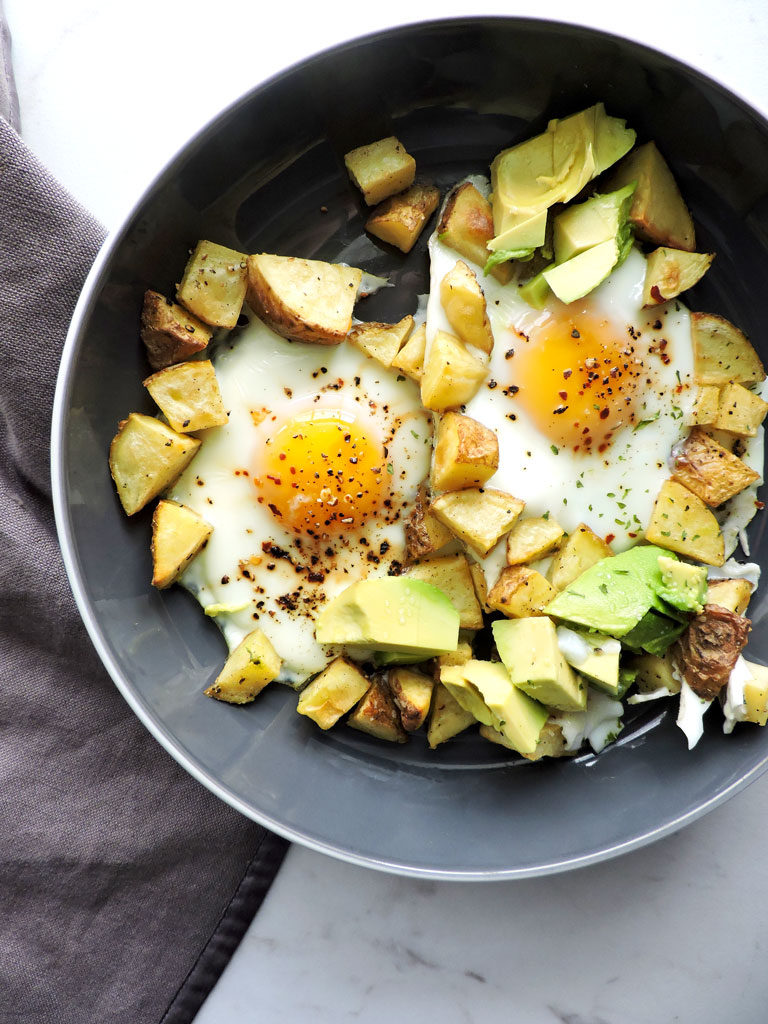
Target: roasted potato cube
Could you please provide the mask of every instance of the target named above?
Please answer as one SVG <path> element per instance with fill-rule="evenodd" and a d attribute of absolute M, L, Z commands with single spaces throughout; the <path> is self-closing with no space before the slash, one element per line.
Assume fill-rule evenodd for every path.
<path fill-rule="evenodd" d="M 666 687 L 672 694 L 680 692 L 681 682 L 674 674 L 674 668 L 671 656 L 668 651 L 664 656 L 645 654 L 633 656 L 629 663 L 630 667 L 637 672 L 636 683 L 638 690 L 641 694 L 650 693 Z"/>
<path fill-rule="evenodd" d="M 208 359 L 182 363 L 163 369 L 145 379 L 143 383 L 173 429 L 194 431 L 224 424 L 228 421 L 213 365 Z"/>
<path fill-rule="evenodd" d="M 247 635 L 232 652 L 214 683 L 205 690 L 205 695 L 233 704 L 243 704 L 251 702 L 266 686 L 279 675 L 282 662 L 266 636 L 259 628 Z"/>
<path fill-rule="evenodd" d="M 716 518 L 699 497 L 675 480 L 667 480 L 662 486 L 656 499 L 645 537 L 648 541 L 703 563 L 718 566 L 725 561 L 723 536 Z"/>
<path fill-rule="evenodd" d="M 246 291 L 246 255 L 226 247 L 202 239 L 196 246 L 186 266 L 176 297 L 181 304 L 201 320 L 210 325 L 232 329 L 236 324 L 241 312 Z"/>
<path fill-rule="evenodd" d="M 744 683 L 744 700 L 746 707 L 746 720 L 764 727 L 768 721 L 768 667 L 745 660 L 752 677 L 751 681 Z"/>
<path fill-rule="evenodd" d="M 110 471 L 126 515 L 133 515 L 172 484 L 192 459 L 200 445 L 200 440 L 177 432 L 156 418 L 132 412 L 126 420 L 120 422 L 117 433 L 111 443 L 109 457 Z"/>
<path fill-rule="evenodd" d="M 488 612 L 492 611 L 487 604 L 488 592 L 488 586 L 484 570 L 481 565 L 476 562 L 470 562 L 469 567 L 474 585 L 477 598 L 483 611 Z"/>
<path fill-rule="evenodd" d="M 469 401 L 478 390 L 488 371 L 487 365 L 470 353 L 461 341 L 449 333 L 437 330 L 426 358 L 421 381 L 421 400 L 425 408 L 436 411 L 442 411 L 458 407 Z"/>
<path fill-rule="evenodd" d="M 426 720 L 430 708 L 434 686 L 433 680 L 421 673 L 411 669 L 401 667 L 389 671 L 388 681 L 391 694 L 398 709 L 403 727 L 408 732 L 413 732 L 420 728 Z"/>
<path fill-rule="evenodd" d="M 435 687 L 431 711 L 429 717 L 427 735 L 428 742 L 431 749 L 435 749 L 440 744 L 454 737 L 476 722 L 474 716 L 460 705 L 443 684 L 438 682 Z"/>
<path fill-rule="evenodd" d="M 647 258 L 643 292 L 643 306 L 648 307 L 659 304 L 676 297 L 696 284 L 708 270 L 714 258 L 714 254 L 693 253 L 684 250 L 662 247 L 649 254 Z"/>
<path fill-rule="evenodd" d="M 614 554 L 608 544 L 588 527 L 582 523 L 570 534 L 555 555 L 548 571 L 548 577 L 555 590 L 563 590 L 591 566 L 602 559 Z"/>
<path fill-rule="evenodd" d="M 488 353 L 492 352 L 494 340 L 487 312 L 485 296 L 475 274 L 463 261 L 459 260 L 442 280 L 440 287 L 440 297 L 444 312 L 451 326 L 461 340 Z"/>
<path fill-rule="evenodd" d="M 432 502 L 431 508 L 435 515 L 451 530 L 453 534 L 470 547 L 481 557 L 485 556 L 504 534 L 508 532 L 524 508 L 524 503 L 508 493 L 493 489 L 467 488 L 462 490 L 445 492 Z"/>
<path fill-rule="evenodd" d="M 416 560 L 439 550 L 454 539 L 450 532 L 429 509 L 425 490 L 422 486 L 418 494 L 412 510 L 404 526 L 406 545 L 406 554 L 409 561 Z"/>
<path fill-rule="evenodd" d="M 461 665 L 472 659 L 473 655 L 472 646 L 468 641 L 460 640 L 455 651 L 446 653 L 438 656 L 434 659 L 434 672 L 435 680 L 439 681 L 442 668 Z"/>
<path fill-rule="evenodd" d="M 708 584 L 705 604 L 719 605 L 739 615 L 745 615 L 750 600 L 753 588 L 750 582 L 745 579 L 712 579 Z"/>
<path fill-rule="evenodd" d="M 421 381 L 423 374 L 423 365 L 426 346 L 426 324 L 421 324 L 412 333 L 392 362 L 392 368 L 400 370 L 417 382 Z"/>
<path fill-rule="evenodd" d="M 386 682 L 380 678 L 376 678 L 347 720 L 348 725 L 360 731 L 365 732 L 379 739 L 391 742 L 404 743 L 407 738 L 407 734 L 401 722 L 399 712 Z"/>
<path fill-rule="evenodd" d="M 247 301 L 256 314 L 279 334 L 291 340 L 331 345 L 337 344 L 345 339 L 352 325 L 352 314 L 363 272 L 356 268 L 316 261 L 264 253 L 247 258 L 248 278 Z"/>
<path fill-rule="evenodd" d="M 494 610 L 499 611 L 509 618 L 519 618 L 542 615 L 545 607 L 556 595 L 556 591 L 543 575 L 536 570 L 524 565 L 517 565 L 504 568 L 497 581 L 488 593 L 488 605 Z"/>
<path fill-rule="evenodd" d="M 389 197 L 406 189 L 413 184 L 416 168 L 415 160 L 396 137 L 391 136 L 357 148 L 345 154 L 344 161 L 351 179 L 361 192 L 367 205 L 374 206 Z"/>
<path fill-rule="evenodd" d="M 355 664 L 342 657 L 338 657 L 333 661 L 303 689 L 299 697 L 297 708 L 298 713 L 310 718 L 323 730 L 329 729 L 363 697 L 370 685 L 370 681 Z"/>
<path fill-rule="evenodd" d="M 151 550 L 153 562 L 153 572 L 152 585 L 159 589 L 167 588 L 173 583 L 204 546 L 212 532 L 212 527 L 207 523 L 193 510 L 184 505 L 164 499 L 159 501 L 153 513 Z"/>
<path fill-rule="evenodd" d="M 768 412 L 768 404 L 760 397 L 738 383 L 728 383 L 721 390 L 717 415 L 715 421 L 710 421 L 713 428 L 743 437 L 747 436 L 751 437 L 756 436 L 758 428 Z"/>
<path fill-rule="evenodd" d="M 695 427 L 673 459 L 672 477 L 699 497 L 708 505 L 717 507 L 759 479 L 759 474 L 708 435 L 701 428 Z"/>
<path fill-rule="evenodd" d="M 721 386 L 730 382 L 745 383 L 765 380 L 766 374 L 760 359 L 745 335 L 725 318 L 714 314 L 700 313 L 691 313 L 691 329 L 694 357 L 694 379 L 697 384 Z"/>
<path fill-rule="evenodd" d="M 533 517 L 525 519 L 518 519 L 507 537 L 507 565 L 523 564 L 543 557 L 548 554 L 559 544 L 565 533 L 562 527 L 552 518 Z"/>
<path fill-rule="evenodd" d="M 560 726 L 549 720 L 544 725 L 533 753 L 519 755 L 531 761 L 539 760 L 544 757 L 561 757 L 577 753 L 567 751 L 563 734 Z M 480 725 L 479 734 L 485 739 L 519 753 L 504 735 L 492 726 Z"/>
<path fill-rule="evenodd" d="M 357 324 L 349 331 L 348 340 L 367 355 L 375 359 L 386 367 L 390 367 L 413 328 L 414 321 L 412 315 L 408 315 L 395 324 L 389 324 L 372 322 Z"/>
<path fill-rule="evenodd" d="M 424 227 L 436 208 L 440 197 L 439 190 L 431 184 L 422 184 L 416 183 L 405 191 L 388 199 L 375 209 L 366 222 L 365 227 L 368 232 L 406 253 L 410 252 Z"/>
<path fill-rule="evenodd" d="M 491 203 L 469 182 L 464 182 L 451 193 L 444 207 L 437 231 L 439 240 L 483 270 L 490 255 L 487 244 L 495 235 Z M 503 284 L 507 283 L 511 278 L 512 269 L 507 262 L 495 267 L 490 273 Z"/>
<path fill-rule="evenodd" d="M 408 571 L 408 575 L 438 587 L 449 597 L 460 616 L 460 628 L 476 630 L 483 627 L 482 611 L 477 598 L 467 559 L 462 553 L 431 558 L 414 566 Z"/>
<path fill-rule="evenodd" d="M 146 290 L 144 297 L 141 319 L 141 338 L 146 348 L 148 360 L 153 369 L 157 370 L 184 361 L 207 347 L 212 334 L 211 328 L 178 304 L 151 290 Z"/>
<path fill-rule="evenodd" d="M 436 432 L 432 471 L 432 486 L 437 491 L 456 490 L 483 485 L 497 470 L 499 458 L 498 437 L 494 431 L 468 416 L 448 411 L 440 418 Z"/>
<path fill-rule="evenodd" d="M 687 426 L 699 425 L 703 426 L 712 425 L 717 418 L 720 400 L 720 388 L 712 385 L 699 387 L 692 412 L 685 422 Z"/>

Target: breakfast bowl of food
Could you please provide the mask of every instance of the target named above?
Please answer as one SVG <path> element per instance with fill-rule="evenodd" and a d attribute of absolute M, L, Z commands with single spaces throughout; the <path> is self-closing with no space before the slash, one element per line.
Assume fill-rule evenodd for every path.
<path fill-rule="evenodd" d="M 597 31 L 533 20 L 476 18 L 414 25 L 354 41 L 306 61 L 249 92 L 195 136 L 148 189 L 96 260 L 74 316 L 60 371 L 53 421 L 53 493 L 62 550 L 80 611 L 104 665 L 138 716 L 181 765 L 233 807 L 293 840 L 353 862 L 415 876 L 461 879 L 513 878 L 562 871 L 622 853 L 682 827 L 760 775 L 768 763 L 768 649 L 761 626 L 763 426 L 768 400 L 761 346 L 762 282 L 768 270 L 767 122 L 719 83 L 661 53 Z"/>

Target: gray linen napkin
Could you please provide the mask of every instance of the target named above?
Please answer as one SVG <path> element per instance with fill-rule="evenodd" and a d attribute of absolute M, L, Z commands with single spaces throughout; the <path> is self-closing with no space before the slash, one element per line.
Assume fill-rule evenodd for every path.
<path fill-rule="evenodd" d="M 99 663 L 74 606 L 58 550 L 50 501 L 49 442 L 51 406 L 61 347 L 80 287 L 102 240 L 103 230 L 74 202 L 31 155 L 7 120 L 0 116 L 0 568 L 0 1023 L 5 1024 L 180 1024 L 191 1020 L 218 976 L 270 886 L 288 845 L 223 804 L 178 767 L 133 715 Z M 8 51 L 0 44 L 0 111 L 16 118 Z M 0 9 L 0 41 L 7 40 Z"/>

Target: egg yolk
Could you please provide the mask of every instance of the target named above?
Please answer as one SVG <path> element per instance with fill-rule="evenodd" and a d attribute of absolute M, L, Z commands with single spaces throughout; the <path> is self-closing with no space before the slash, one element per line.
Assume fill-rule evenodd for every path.
<path fill-rule="evenodd" d="M 509 364 L 513 374 L 513 383 L 509 391 L 540 431 L 559 446 L 566 446 L 575 452 L 605 451 L 617 430 L 634 421 L 636 401 L 642 367 L 635 359 L 632 338 L 585 308 L 571 311 L 570 306 L 567 311 L 545 314 L 515 349 Z"/>
<path fill-rule="evenodd" d="M 318 410 L 290 420 L 267 438 L 254 481 L 260 493 L 259 500 L 265 503 L 282 525 L 295 533 L 317 538 L 333 536 L 355 530 L 379 511 L 389 491 L 389 477 L 383 445 L 346 413 L 333 410 Z"/>

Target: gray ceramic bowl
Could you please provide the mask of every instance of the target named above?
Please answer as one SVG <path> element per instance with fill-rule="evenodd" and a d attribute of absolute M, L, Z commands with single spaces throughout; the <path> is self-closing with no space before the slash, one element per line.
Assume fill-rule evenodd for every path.
<path fill-rule="evenodd" d="M 369 299 L 366 316 L 388 320 L 411 310 L 403 297 L 426 289 L 424 244 L 405 259 L 362 233 L 362 209 L 345 176 L 341 155 L 361 141 L 396 133 L 416 157 L 420 170 L 445 188 L 470 171 L 483 171 L 496 151 L 558 116 L 603 99 L 611 113 L 624 116 L 643 139 L 654 138 L 668 157 L 697 221 L 701 248 L 718 252 L 715 268 L 691 297 L 692 307 L 723 313 L 760 341 L 768 266 L 768 123 L 741 100 L 699 73 L 659 53 L 598 32 L 534 20 L 470 19 L 407 27 L 349 43 L 296 66 L 243 97 L 192 140 L 153 183 L 98 258 L 77 308 L 62 363 L 53 426 L 53 475 L 59 536 L 73 588 L 89 633 L 114 681 L 146 726 L 187 770 L 232 806 L 295 841 L 357 863 L 413 875 L 459 879 L 511 878 L 565 870 L 629 850 L 679 828 L 721 802 L 766 769 L 768 732 L 746 727 L 725 739 L 713 712 L 703 742 L 690 754 L 668 711 L 645 710 L 601 756 L 532 766 L 467 733 L 431 754 L 420 737 L 396 749 L 342 726 L 326 735 L 295 713 L 295 695 L 276 685 L 245 709 L 216 704 L 201 694 L 224 660 L 225 646 L 216 628 L 183 590 L 158 593 L 150 587 L 149 511 L 127 520 L 120 511 L 107 468 L 106 453 L 118 419 L 131 410 L 152 411 L 140 382 L 148 370 L 136 330 L 143 291 L 148 286 L 171 292 L 190 245 L 204 236 L 246 251 L 260 250 L 346 261 L 389 276 L 402 286 Z M 768 661 L 768 641 L 761 630 L 767 602 L 763 591 L 753 601 L 752 656 Z M 754 556 L 762 560 L 765 543 L 762 518 L 750 530 Z"/>

